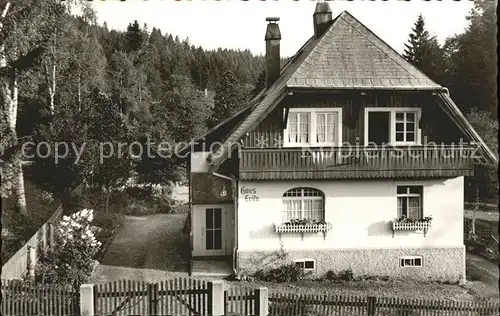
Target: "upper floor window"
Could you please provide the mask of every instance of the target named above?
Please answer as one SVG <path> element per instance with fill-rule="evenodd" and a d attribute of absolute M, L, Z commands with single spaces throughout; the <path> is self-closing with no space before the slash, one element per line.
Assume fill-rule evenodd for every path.
<path fill-rule="evenodd" d="M 288 118 L 287 127 L 284 132 L 284 144 L 290 146 L 339 145 L 341 138 L 341 109 L 322 108 L 294 108 L 289 111 Z"/>
<path fill-rule="evenodd" d="M 423 219 L 422 204 L 422 200 L 423 186 L 397 186 L 397 204 L 398 218 L 401 218 L 403 215 L 408 218 L 415 219 Z"/>
<path fill-rule="evenodd" d="M 365 108 L 365 144 L 372 143 L 379 145 L 385 144 L 394 145 L 418 145 L 421 143 L 420 130 L 418 127 L 418 121 L 420 118 L 420 108 Z"/>
<path fill-rule="evenodd" d="M 284 211 L 283 214 L 283 222 L 287 222 L 291 220 L 300 220 L 304 219 L 312 221 L 322 221 L 324 218 L 323 210 L 324 200 L 324 196 L 322 191 L 312 188 L 295 188 L 287 191 L 283 194 Z"/>

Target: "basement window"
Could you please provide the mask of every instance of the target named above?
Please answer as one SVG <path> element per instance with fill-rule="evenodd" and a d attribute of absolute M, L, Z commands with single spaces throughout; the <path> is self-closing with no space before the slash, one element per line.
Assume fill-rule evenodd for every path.
<path fill-rule="evenodd" d="M 296 259 L 298 260 L 294 260 L 295 264 L 305 271 L 314 271 L 315 269 L 315 260 L 311 259 Z"/>
<path fill-rule="evenodd" d="M 405 257 L 401 257 L 400 262 L 400 266 L 403 267 L 422 267 L 423 263 L 423 261 L 422 256 L 407 256 Z"/>

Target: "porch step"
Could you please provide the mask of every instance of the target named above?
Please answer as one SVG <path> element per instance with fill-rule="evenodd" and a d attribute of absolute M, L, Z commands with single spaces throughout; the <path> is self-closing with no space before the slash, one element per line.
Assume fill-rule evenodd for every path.
<path fill-rule="evenodd" d="M 224 277 L 229 276 L 233 274 L 232 268 L 230 264 L 227 260 L 191 260 L 191 276 L 206 277 Z"/>

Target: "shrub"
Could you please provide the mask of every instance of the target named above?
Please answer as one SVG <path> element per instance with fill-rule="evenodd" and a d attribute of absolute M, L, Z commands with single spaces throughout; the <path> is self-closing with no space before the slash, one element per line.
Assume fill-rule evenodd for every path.
<path fill-rule="evenodd" d="M 174 206 L 173 208 L 174 203 L 172 199 L 166 195 L 158 195 L 154 197 L 154 203 L 156 207 L 158 212 L 163 214 L 176 212 L 175 211 Z"/>
<path fill-rule="evenodd" d="M 337 282 L 347 282 L 354 281 L 355 279 L 352 269 L 347 269 L 341 271 L 337 273 L 331 270 L 328 271 L 326 275 L 327 279 L 330 280 Z"/>
<path fill-rule="evenodd" d="M 2 245 L 1 254 L 2 262 L 5 263 L 13 255 L 29 240 L 36 229 L 30 217 L 23 214 L 18 211 L 17 207 L 12 206 L 2 211 Z"/>
<path fill-rule="evenodd" d="M 87 281 L 95 265 L 93 257 L 98 251 L 101 245 L 95 236 L 91 224 L 93 220 L 93 210 L 85 209 L 68 216 L 64 216 L 55 230 L 55 237 L 56 245 L 41 255 L 37 264 L 35 272 L 36 279 L 44 283 L 72 284 L 77 290 L 81 284 Z"/>
<path fill-rule="evenodd" d="M 274 268 L 267 271 L 260 271 L 255 274 L 255 277 L 260 279 L 264 281 L 272 282 L 276 282 L 280 283 L 297 281 L 303 279 L 304 275 L 303 269 L 294 263 L 291 264 L 283 265 L 277 268 Z"/>

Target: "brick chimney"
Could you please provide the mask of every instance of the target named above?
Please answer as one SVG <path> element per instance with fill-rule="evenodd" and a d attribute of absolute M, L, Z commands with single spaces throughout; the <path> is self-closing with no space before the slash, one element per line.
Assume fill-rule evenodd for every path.
<path fill-rule="evenodd" d="M 271 86 L 278 78 L 280 74 L 280 45 L 281 35 L 279 27 L 280 26 L 276 23 L 281 19 L 277 17 L 269 17 L 265 19 L 268 23 L 265 37 L 266 45 L 266 83 L 267 87 Z"/>
<path fill-rule="evenodd" d="M 330 6 L 327 2 L 321 1 L 316 4 L 315 11 L 313 15 L 314 33 L 316 37 L 320 37 L 325 31 L 333 19 L 332 16 L 332 12 Z"/>

